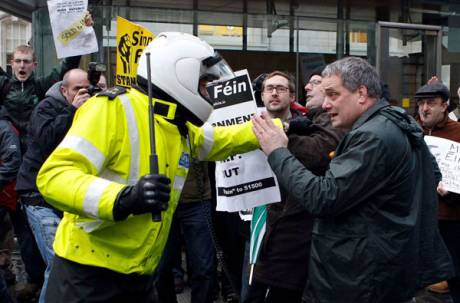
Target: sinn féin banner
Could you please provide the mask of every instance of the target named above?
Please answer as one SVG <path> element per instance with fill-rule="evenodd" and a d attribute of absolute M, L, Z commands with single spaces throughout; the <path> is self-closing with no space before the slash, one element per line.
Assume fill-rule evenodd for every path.
<path fill-rule="evenodd" d="M 261 150 L 256 150 L 243 154 L 234 155 L 223 161 L 217 161 L 215 176 L 216 183 L 217 205 L 216 210 L 234 212 L 249 209 L 260 205 L 278 202 L 281 200 L 277 180 L 268 163 L 265 156 Z M 250 79 L 247 70 L 235 72 L 234 78 L 221 82 L 210 84 L 207 89 L 214 106 L 214 110 L 209 118 L 208 122 L 215 126 L 225 126 L 243 123 L 251 119 L 251 115 L 257 112 L 257 106 L 255 102 Z"/>
<path fill-rule="evenodd" d="M 116 70 L 115 85 L 128 87 L 137 84 L 136 79 L 137 66 L 141 55 L 144 49 L 155 37 L 149 30 L 142 26 L 131 22 L 121 17 L 117 17 L 117 31 L 116 44 L 117 48 L 116 65 Z"/>

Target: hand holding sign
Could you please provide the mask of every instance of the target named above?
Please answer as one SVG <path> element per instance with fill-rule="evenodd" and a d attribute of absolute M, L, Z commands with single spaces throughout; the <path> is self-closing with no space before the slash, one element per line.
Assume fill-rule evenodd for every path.
<path fill-rule="evenodd" d="M 444 196 L 446 196 L 449 192 L 450 191 L 446 190 L 442 182 L 443 181 L 440 181 L 437 187 L 437 191 L 439 195 Z"/>
<path fill-rule="evenodd" d="M 88 11 L 87 11 L 85 16 L 84 19 L 85 26 L 90 27 L 91 27 L 95 24 L 94 23 L 91 13 Z"/>
<path fill-rule="evenodd" d="M 440 170 L 442 174 L 442 183 L 438 187 L 438 192 L 440 195 L 447 194 L 448 190 L 450 192 L 460 193 L 460 144 L 450 140 L 432 136 L 424 136 L 425 140 L 431 152 L 436 159 Z"/>
<path fill-rule="evenodd" d="M 88 5 L 87 0 L 50 0 L 47 2 L 49 12 L 54 41 L 58 58 L 62 58 L 87 54 L 98 51 L 98 45 L 94 29 L 91 27 L 94 23 L 91 15 L 87 10 Z"/>

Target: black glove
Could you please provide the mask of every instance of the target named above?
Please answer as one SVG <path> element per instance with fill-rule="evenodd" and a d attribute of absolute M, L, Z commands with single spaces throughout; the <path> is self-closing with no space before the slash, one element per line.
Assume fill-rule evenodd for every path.
<path fill-rule="evenodd" d="M 312 121 L 308 118 L 304 116 L 300 116 L 293 119 L 289 122 L 288 134 L 296 134 L 301 135 L 307 132 L 309 127 L 312 123 Z"/>
<path fill-rule="evenodd" d="M 170 196 L 170 179 L 164 175 L 151 174 L 143 176 L 134 186 L 129 186 L 123 189 L 118 195 L 115 201 L 113 209 L 113 216 L 115 221 L 124 220 L 131 214 L 158 213 L 167 209 Z"/>

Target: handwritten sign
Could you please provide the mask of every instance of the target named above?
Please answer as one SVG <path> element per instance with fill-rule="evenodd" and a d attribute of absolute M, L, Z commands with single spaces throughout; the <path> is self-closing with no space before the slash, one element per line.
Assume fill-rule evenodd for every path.
<path fill-rule="evenodd" d="M 57 38 L 62 44 L 66 46 L 67 45 L 81 33 L 83 32 L 85 25 L 85 14 L 82 14 L 77 21 L 70 25 L 69 28 L 65 29 L 60 33 L 59 33 Z"/>
<path fill-rule="evenodd" d="M 88 0 L 50 0 L 47 2 L 54 41 L 58 58 L 63 58 L 73 56 L 83 55 L 93 53 L 98 51 L 98 45 L 94 29 L 85 25 L 85 16 L 87 12 Z"/>
<path fill-rule="evenodd" d="M 431 152 L 435 157 L 442 174 L 442 182 L 444 186 L 448 191 L 454 192 L 460 194 L 460 144 L 456 142 L 447 139 L 431 136 L 425 136 L 425 140 Z"/>

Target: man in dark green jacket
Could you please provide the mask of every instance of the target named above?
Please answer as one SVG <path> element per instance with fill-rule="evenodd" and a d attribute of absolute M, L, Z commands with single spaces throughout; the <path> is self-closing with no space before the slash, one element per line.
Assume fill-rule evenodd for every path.
<path fill-rule="evenodd" d="M 329 112 L 333 126 L 351 130 L 338 145 L 329 167 L 324 176 L 317 176 L 305 168 L 286 148 L 288 140 L 284 132 L 277 130 L 269 119 L 254 118 L 254 131 L 281 186 L 311 213 L 319 218 L 314 222 L 307 296 L 307 302 L 373 302 L 411 302 L 418 288 L 453 276 L 451 260 L 437 228 L 437 204 L 436 187 L 439 176 L 439 171 L 423 139 L 423 133 L 414 120 L 401 109 L 390 107 L 387 102 L 379 99 L 381 91 L 379 78 L 375 69 L 362 59 L 350 57 L 329 64 L 323 72 L 322 86 L 327 96 L 322 107 Z"/>

